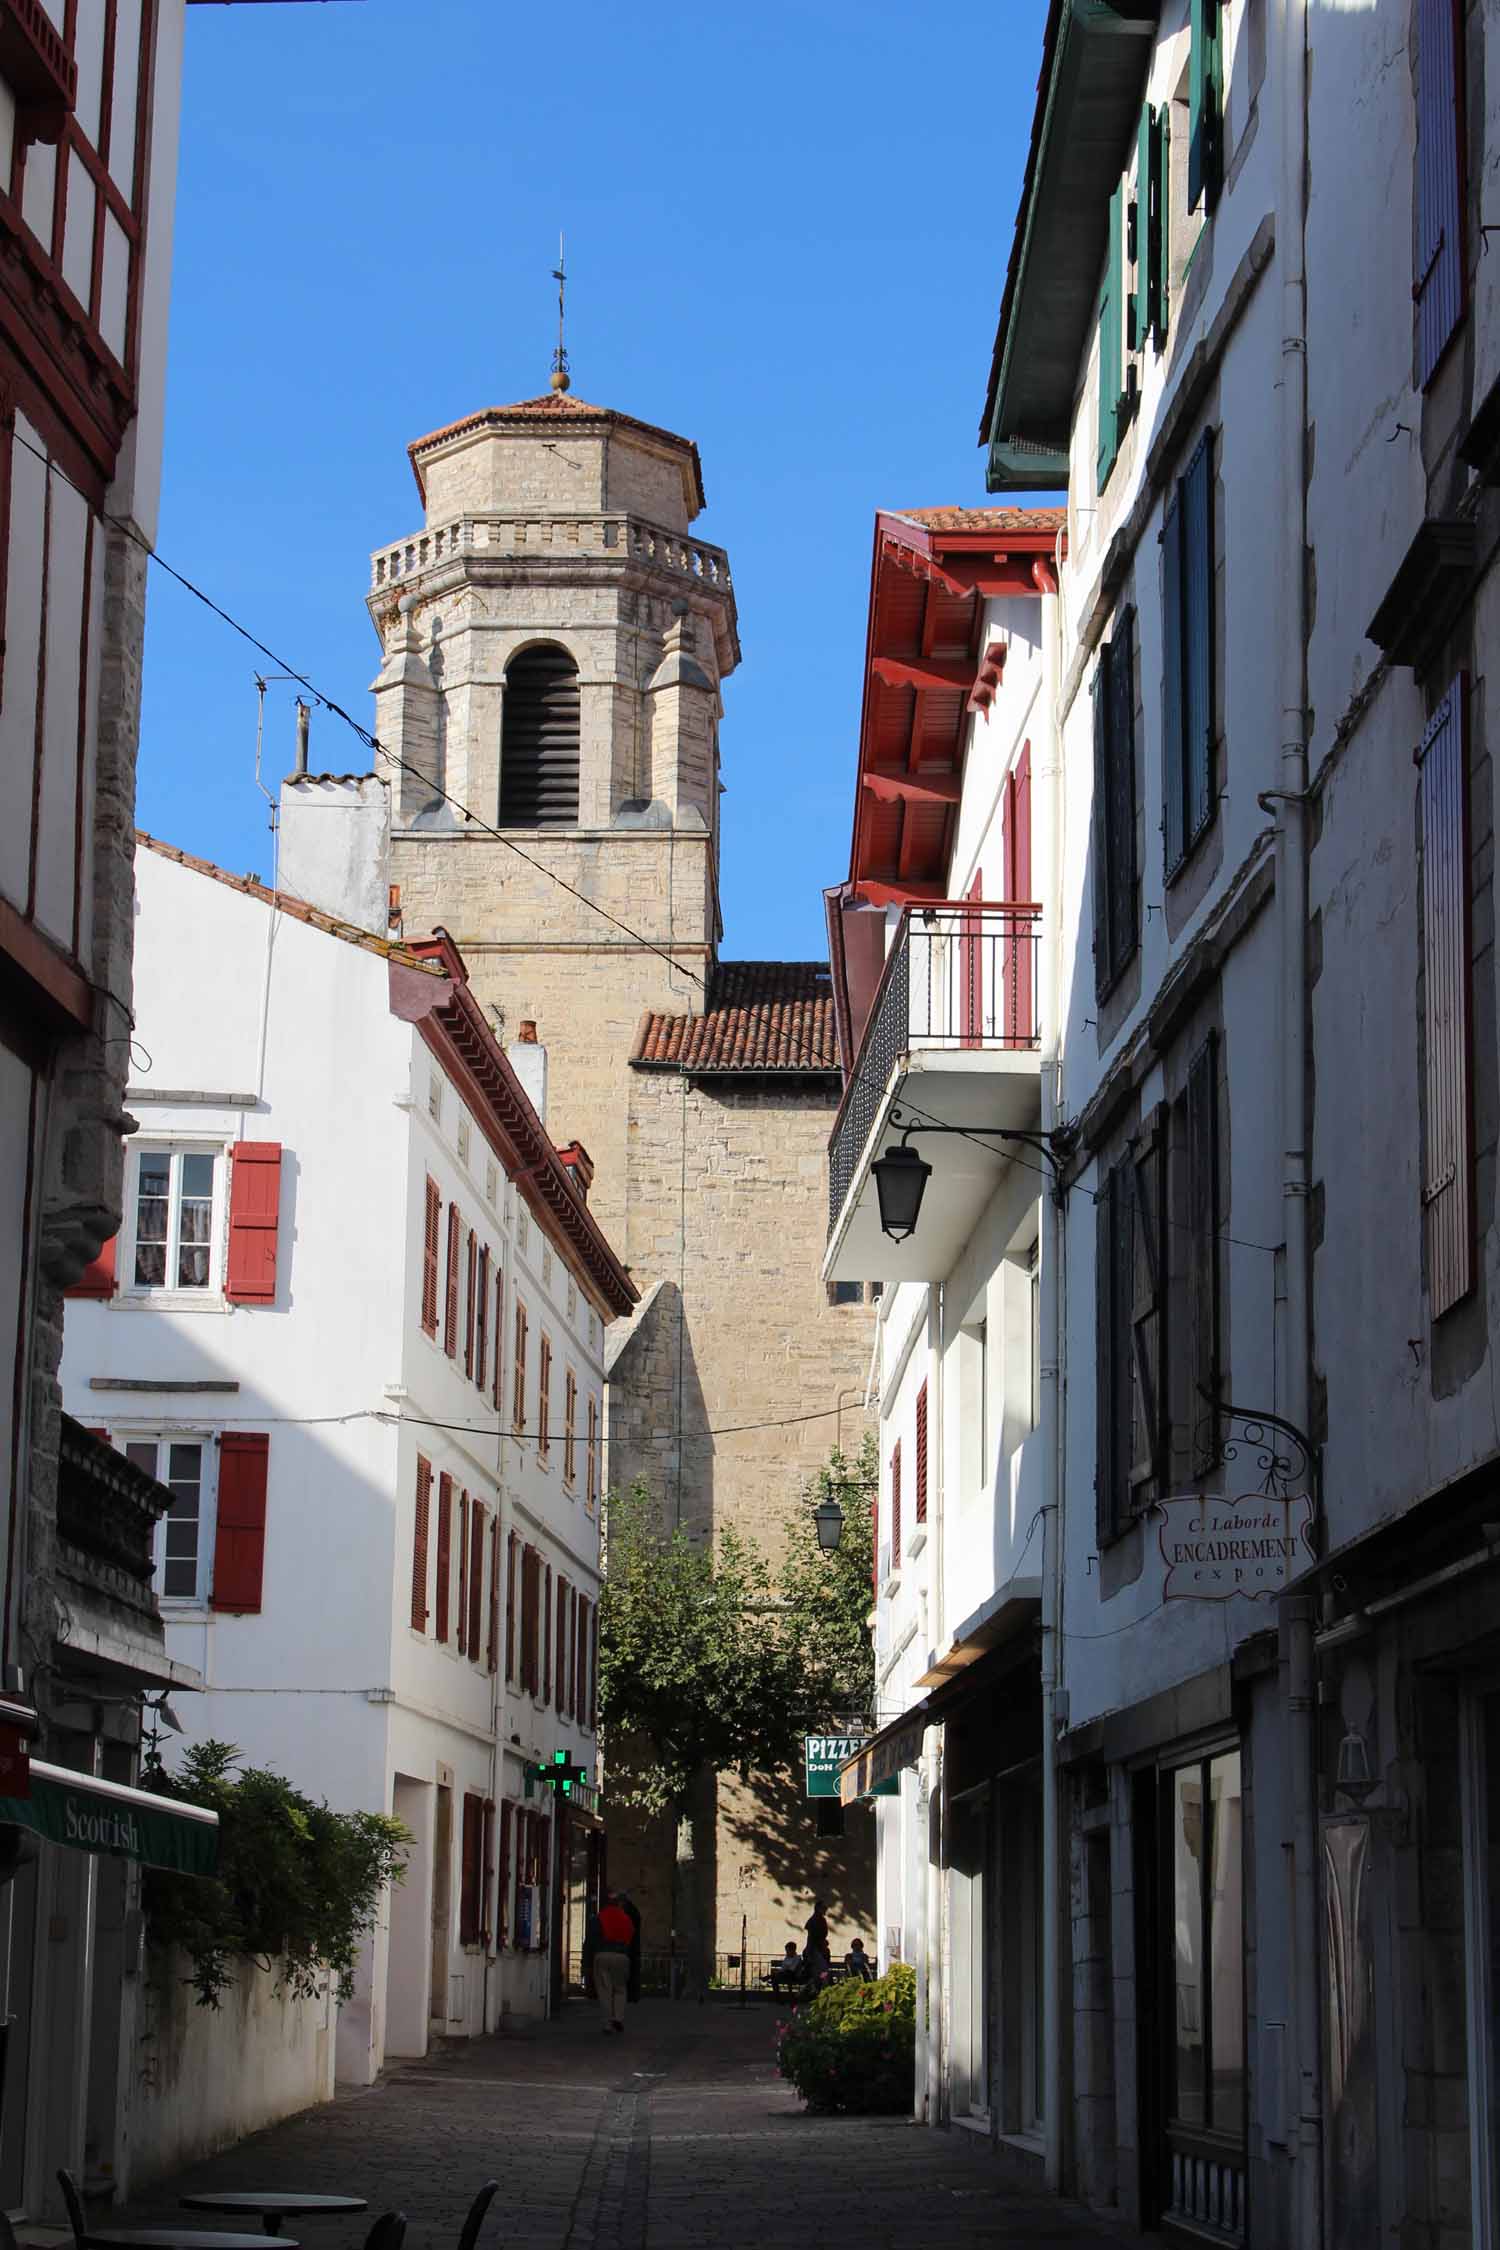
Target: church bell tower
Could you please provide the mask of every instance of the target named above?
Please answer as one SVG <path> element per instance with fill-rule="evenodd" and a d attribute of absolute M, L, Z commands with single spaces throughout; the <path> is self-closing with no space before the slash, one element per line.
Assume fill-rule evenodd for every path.
<path fill-rule="evenodd" d="M 538 398 L 475 412 L 408 447 L 423 512 L 422 527 L 374 554 L 369 605 L 384 657 L 372 689 L 392 807 L 391 869 L 408 931 L 444 925 L 464 952 L 474 988 L 509 1038 L 530 1017 L 548 1049 L 554 1131 L 583 1139 L 597 1161 L 595 1203 L 606 1226 L 623 1210 L 627 1054 L 643 1011 L 695 1009 L 719 943 L 718 850 L 720 684 L 740 659 L 728 557 L 690 531 L 705 502 L 699 456 L 692 441 L 556 388 Z"/>

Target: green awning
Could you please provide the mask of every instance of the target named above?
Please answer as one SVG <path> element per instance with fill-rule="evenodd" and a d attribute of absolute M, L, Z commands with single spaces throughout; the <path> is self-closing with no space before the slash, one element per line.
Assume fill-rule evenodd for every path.
<path fill-rule="evenodd" d="M 115 1856 L 180 1873 L 211 1874 L 216 1866 L 219 1822 L 216 1812 L 34 1760 L 30 1762 L 31 1794 L 26 1798 L 0 1798 L 0 1825 L 25 1828 L 47 1840 L 71 1848 Z"/>

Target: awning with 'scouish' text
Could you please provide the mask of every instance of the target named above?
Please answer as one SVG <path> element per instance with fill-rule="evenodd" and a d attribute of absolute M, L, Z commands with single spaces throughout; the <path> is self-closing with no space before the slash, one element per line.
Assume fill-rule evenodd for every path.
<path fill-rule="evenodd" d="M 29 1797 L 0 1798 L 0 1826 L 20 1827 L 65 1847 L 120 1857 L 175 1872 L 202 1875 L 213 1873 L 217 1860 L 219 1819 L 214 1811 L 32 1759 Z"/>

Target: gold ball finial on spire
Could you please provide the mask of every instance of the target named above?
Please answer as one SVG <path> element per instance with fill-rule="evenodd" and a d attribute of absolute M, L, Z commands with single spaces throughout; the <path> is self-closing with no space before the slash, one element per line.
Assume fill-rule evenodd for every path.
<path fill-rule="evenodd" d="M 565 366 L 561 367 L 554 365 L 550 377 L 550 388 L 556 392 L 566 392 L 570 387 L 570 376 Z"/>

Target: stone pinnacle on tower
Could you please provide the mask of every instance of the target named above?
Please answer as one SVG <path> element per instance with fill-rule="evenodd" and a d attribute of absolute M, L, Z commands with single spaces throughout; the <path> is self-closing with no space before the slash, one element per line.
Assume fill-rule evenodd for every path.
<path fill-rule="evenodd" d="M 566 392 L 570 386 L 569 363 L 564 341 L 565 285 L 566 280 L 564 248 L 564 235 L 560 229 L 559 244 L 559 265 L 553 271 L 553 278 L 558 282 L 558 341 L 552 360 L 550 383 L 553 391 Z"/>

